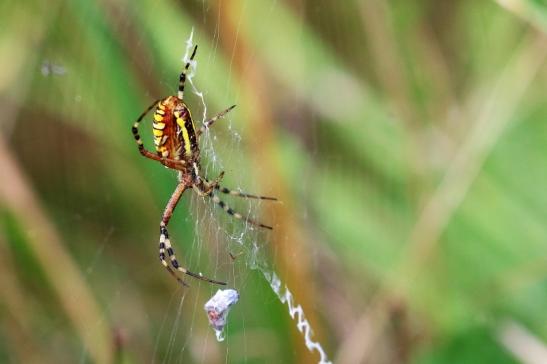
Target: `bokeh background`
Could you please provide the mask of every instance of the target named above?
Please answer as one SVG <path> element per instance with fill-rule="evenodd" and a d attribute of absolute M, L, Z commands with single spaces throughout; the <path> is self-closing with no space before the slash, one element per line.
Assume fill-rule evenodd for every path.
<path fill-rule="evenodd" d="M 454 1 L 356 0 L 232 0 L 228 1 L 122 0 L 2 0 L 0 12 L 0 362 L 27 363 L 316 363 L 317 352 L 309 352 L 285 306 L 279 302 L 253 261 L 252 245 L 259 242 L 261 264 L 280 275 L 313 326 L 313 335 L 335 363 L 547 363 L 547 42 L 547 3 L 543 0 Z M 251 205 L 252 213 L 275 226 L 272 233 L 258 232 L 228 219 L 196 197 L 185 196 L 170 225 L 178 255 L 188 266 L 226 280 L 241 291 L 242 298 L 231 313 L 226 342 L 217 343 L 201 306 L 217 288 L 190 280 L 190 289 L 179 288 L 157 261 L 158 222 L 176 182 L 174 173 L 139 155 L 129 130 L 134 120 L 153 99 L 175 93 L 183 53 L 192 30 L 199 47 L 194 85 L 203 92 L 209 115 L 237 102 L 238 107 L 208 134 L 203 160 L 211 175 L 225 169 L 227 186 L 279 197 L 283 203 Z M 190 93 L 188 102 L 198 122 L 203 108 L 201 99 Z M 239 249 L 242 256 L 234 261 L 225 257 Z M 240 231 L 243 238 L 235 243 L 226 241 Z M 142 135 L 149 134 L 150 124 L 144 122 Z"/>

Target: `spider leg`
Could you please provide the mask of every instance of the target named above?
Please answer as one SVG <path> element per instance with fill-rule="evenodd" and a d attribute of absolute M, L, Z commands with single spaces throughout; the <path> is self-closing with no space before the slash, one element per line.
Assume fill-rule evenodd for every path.
<path fill-rule="evenodd" d="M 196 135 L 197 138 L 209 128 L 216 121 L 221 118 L 234 108 L 237 105 L 233 105 L 228 108 L 220 112 L 211 118 L 205 121 L 201 127 L 197 130 Z"/>
<path fill-rule="evenodd" d="M 258 199 L 274 201 L 278 201 L 278 199 L 274 197 L 262 196 L 245 193 L 238 191 L 227 189 L 229 188 L 222 187 L 217 184 L 214 188 L 219 191 L 225 194 L 227 194 L 238 197 L 245 198 Z"/>
<path fill-rule="evenodd" d="M 160 225 L 160 259 L 162 263 L 167 269 L 172 274 L 176 277 L 178 281 L 186 285 L 179 277 L 175 275 L 173 270 L 169 267 L 167 262 L 165 258 L 165 252 L 166 250 L 170 261 L 173 268 L 185 274 L 201 280 L 216 284 L 222 285 L 226 285 L 226 283 L 208 278 L 208 277 L 190 271 L 183 267 L 179 264 L 172 247 L 170 241 L 167 229 L 163 221 Z"/>
<path fill-rule="evenodd" d="M 146 150 L 143 150 L 145 151 L 140 153 L 145 157 L 159 162 L 165 166 L 169 168 L 174 169 L 180 171 L 184 171 L 185 169 L 186 163 L 184 160 L 168 158 L 162 157 L 155 154 Z"/>
<path fill-rule="evenodd" d="M 186 184 L 180 183 L 176 188 L 165 209 L 160 226 L 159 251 L 159 257 L 162 264 L 177 280 L 183 284 L 185 284 L 174 272 L 169 265 L 164 252 L 167 252 L 171 265 L 175 269 L 185 274 L 201 280 L 220 285 L 226 285 L 226 283 L 211 279 L 200 274 L 194 273 L 181 266 L 180 265 L 176 257 L 170 241 L 167 226 L 175 208 L 179 201 L 183 193 L 186 189 Z"/>
<path fill-rule="evenodd" d="M 183 100 L 184 92 L 186 77 L 186 73 L 188 70 L 191 62 L 194 58 L 196 54 L 197 49 L 197 45 L 195 45 L 194 49 L 188 62 L 187 62 L 183 71 L 180 75 L 179 80 L 178 95 L 178 99 Z"/>
<path fill-rule="evenodd" d="M 184 282 L 181 278 L 177 276 L 175 272 L 168 264 L 165 258 L 165 244 L 161 242 L 160 241 L 159 248 L 159 253 L 160 259 L 162 263 L 169 273 L 182 285 L 188 287 L 188 284 Z"/>
<path fill-rule="evenodd" d="M 195 162 L 193 165 L 194 171 L 196 178 L 196 182 L 192 186 L 193 190 L 201 197 L 205 197 L 211 194 L 212 191 L 217 187 L 224 176 L 225 172 L 221 171 L 219 175 L 211 182 L 207 179 L 200 176 L 199 167 Z"/>
<path fill-rule="evenodd" d="M 250 218 L 246 217 L 235 211 L 231 208 L 217 196 L 213 194 L 208 195 L 212 198 L 213 202 L 223 209 L 225 212 L 237 219 L 239 219 L 245 221 L 250 224 L 255 226 L 265 228 L 273 231 L 273 227 L 266 225 L 265 225 Z"/>
<path fill-rule="evenodd" d="M 155 157 L 151 159 L 157 160 L 165 166 L 169 168 L 181 171 L 184 171 L 186 164 L 185 160 L 176 159 L 161 157 L 155 155 Z M 158 159 L 155 158 L 158 157 Z"/>
<path fill-rule="evenodd" d="M 196 186 L 194 186 L 195 191 L 197 189 L 199 195 L 203 197 L 211 194 L 211 193 L 214 189 L 218 187 L 220 182 L 224 176 L 224 171 L 220 171 L 222 172 L 211 182 L 206 179 L 204 183 L 203 182 L 201 187 L 206 187 L 204 188 L 199 188 Z"/>
<path fill-rule="evenodd" d="M 155 100 L 138 118 L 135 122 L 132 127 L 132 132 L 138 147 L 140 153 L 144 156 L 149 158 L 159 160 L 157 156 L 151 152 L 147 151 L 144 147 L 143 142 L 139 134 L 138 129 L 140 123 L 147 114 L 157 105 L 160 100 Z M 157 158 L 151 157 L 151 156 L 155 156 Z"/>

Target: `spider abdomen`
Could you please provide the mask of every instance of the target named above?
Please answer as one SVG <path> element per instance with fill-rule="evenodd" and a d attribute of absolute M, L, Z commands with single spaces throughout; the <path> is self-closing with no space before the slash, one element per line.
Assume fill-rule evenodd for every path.
<path fill-rule="evenodd" d="M 171 96 L 159 102 L 154 115 L 153 131 L 155 148 L 158 154 L 165 158 L 182 159 L 188 161 L 196 160 L 199 156 L 199 148 L 197 142 L 195 127 L 189 110 L 184 103 L 176 97 Z"/>

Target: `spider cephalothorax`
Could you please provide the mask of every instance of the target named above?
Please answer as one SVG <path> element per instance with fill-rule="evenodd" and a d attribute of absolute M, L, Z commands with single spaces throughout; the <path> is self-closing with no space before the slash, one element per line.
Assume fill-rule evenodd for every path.
<path fill-rule="evenodd" d="M 216 121 L 235 107 L 235 104 L 205 121 L 197 131 L 190 111 L 184 102 L 184 89 L 187 71 L 197 51 L 196 45 L 191 56 L 179 78 L 178 96 L 169 96 L 163 99 L 154 101 L 139 117 L 132 127 L 132 131 L 141 154 L 146 157 L 159 162 L 166 167 L 179 171 L 179 182 L 166 207 L 160 225 L 159 255 L 160 260 L 165 267 L 179 282 L 184 283 L 176 274 L 173 269 L 202 280 L 218 284 L 224 285 L 226 284 L 192 272 L 179 265 L 169 239 L 167 225 L 177 204 L 185 190 L 191 188 L 200 196 L 211 198 L 213 202 L 233 217 L 243 220 L 253 225 L 264 228 L 271 229 L 271 227 L 255 221 L 236 212 L 217 197 L 218 192 L 245 198 L 276 200 L 276 198 L 253 195 L 227 189 L 219 185 L 225 172 L 222 172 L 211 182 L 200 173 L 200 152 L 198 143 L 200 135 Z M 155 107 L 153 127 L 154 142 L 156 154 L 146 150 L 138 132 L 139 125 L 143 118 Z"/>

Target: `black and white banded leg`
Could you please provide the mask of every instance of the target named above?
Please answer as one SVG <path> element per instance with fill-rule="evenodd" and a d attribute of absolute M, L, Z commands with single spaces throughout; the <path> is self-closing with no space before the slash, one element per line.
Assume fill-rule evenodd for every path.
<path fill-rule="evenodd" d="M 258 227 L 265 228 L 273 231 L 273 227 L 263 224 L 248 217 L 246 217 L 239 213 L 235 211 L 230 207 L 216 195 L 212 194 L 208 196 L 210 196 L 215 204 L 216 204 L 221 208 L 227 213 L 237 219 L 243 220 L 244 221 L 250 224 Z"/>
<path fill-rule="evenodd" d="M 183 193 L 186 189 L 186 186 L 182 183 L 180 183 L 175 190 L 168 203 L 164 212 L 162 220 L 160 224 L 159 253 L 159 257 L 162 264 L 178 281 L 185 285 L 186 285 L 175 273 L 173 269 L 198 279 L 212 283 L 222 285 L 227 285 L 223 282 L 214 280 L 202 275 L 190 271 L 179 264 L 174 251 L 172 247 L 167 229 L 167 225 L 173 213 L 174 209 L 179 201 Z M 166 258 L 166 252 L 167 253 L 168 261 Z"/>
<path fill-rule="evenodd" d="M 143 156 L 154 159 L 158 160 L 159 159 L 156 155 L 151 152 L 147 151 L 144 147 L 143 142 L 139 134 L 138 129 L 141 122 L 148 113 L 157 105 L 160 100 L 155 100 L 137 119 L 134 123 L 132 127 L 132 132 L 138 147 L 139 151 Z"/>
<path fill-rule="evenodd" d="M 172 254 L 174 254 L 171 247 L 170 242 L 166 237 L 169 235 L 165 229 L 164 233 L 161 233 L 162 229 L 160 225 L 160 232 L 159 253 L 159 257 L 162 264 L 173 277 L 180 283 L 185 286 L 189 286 L 179 277 L 178 277 L 171 267 L 166 259 L 166 249 Z M 166 245 L 166 238 L 168 242 Z M 165 247 L 168 246 L 168 248 Z"/>
<path fill-rule="evenodd" d="M 199 138 L 199 136 L 205 132 L 214 122 L 223 117 L 234 108 L 237 106 L 233 105 L 220 112 L 211 118 L 205 121 L 201 127 L 196 131 L 196 137 Z"/>
<path fill-rule="evenodd" d="M 184 91 L 186 79 L 186 74 L 190 66 L 190 65 L 194 58 L 196 54 L 197 49 L 197 45 L 196 44 L 189 60 L 186 64 L 184 69 L 180 75 L 179 80 L 178 94 L 177 97 L 178 99 L 183 100 L 184 95 Z"/>
<path fill-rule="evenodd" d="M 273 201 L 278 201 L 278 199 L 274 197 L 262 196 L 245 193 L 240 191 L 232 190 L 229 189 L 225 187 L 222 187 L 216 184 L 215 189 L 222 193 L 237 197 L 244 198 L 257 199 Z"/>

